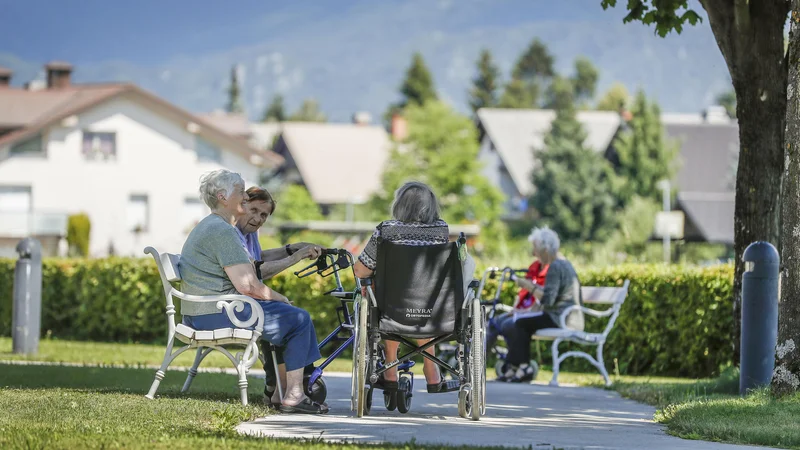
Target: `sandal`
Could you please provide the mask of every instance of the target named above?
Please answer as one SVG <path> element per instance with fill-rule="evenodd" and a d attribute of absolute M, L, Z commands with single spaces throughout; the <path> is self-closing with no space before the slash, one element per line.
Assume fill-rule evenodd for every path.
<path fill-rule="evenodd" d="M 427 393 L 442 393 L 447 392 L 458 391 L 460 387 L 460 382 L 457 380 L 446 380 L 443 376 L 440 382 L 432 384 L 427 384 Z"/>
<path fill-rule="evenodd" d="M 279 405 L 278 410 L 283 413 L 294 414 L 324 414 L 328 413 L 329 409 L 327 405 L 314 402 L 308 398 L 306 398 L 298 404 L 293 406 L 287 405 Z"/>

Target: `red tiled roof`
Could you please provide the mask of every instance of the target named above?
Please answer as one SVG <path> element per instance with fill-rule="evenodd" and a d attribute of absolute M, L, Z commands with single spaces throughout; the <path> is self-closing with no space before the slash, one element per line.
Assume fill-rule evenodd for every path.
<path fill-rule="evenodd" d="M 247 157 L 254 155 L 265 157 L 272 166 L 283 163 L 283 158 L 272 152 L 261 152 L 251 147 L 245 139 L 232 135 L 213 124 L 190 113 L 132 84 L 122 83 L 112 84 L 79 84 L 57 89 L 30 90 L 14 88 L 0 89 L 0 128 L 16 129 L 0 138 L 0 145 L 9 144 L 33 135 L 63 119 L 121 95 L 131 95 L 141 101 L 162 109 L 179 120 L 197 123 L 204 132 L 229 145 L 235 150 Z"/>

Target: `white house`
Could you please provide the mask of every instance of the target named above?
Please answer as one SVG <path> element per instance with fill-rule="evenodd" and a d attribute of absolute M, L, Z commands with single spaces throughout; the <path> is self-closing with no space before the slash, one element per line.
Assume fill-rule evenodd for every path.
<path fill-rule="evenodd" d="M 188 232 L 208 211 L 199 198 L 198 181 L 202 173 L 223 167 L 241 173 L 249 185 L 257 182 L 262 169 L 280 165 L 283 159 L 271 152 L 259 152 L 241 139 L 131 84 L 71 84 L 71 65 L 52 62 L 46 66 L 47 82 L 29 83 L 23 88 L 10 87 L 10 71 L 0 69 L 0 255 L 11 256 L 16 242 L 22 237 L 32 235 L 41 238 L 46 254 L 57 254 L 57 241 L 65 232 L 67 215 L 85 212 L 91 220 L 90 251 L 91 256 L 105 256 L 112 251 L 119 255 L 141 255 L 143 247 L 150 244 L 162 251 L 179 252 Z"/>

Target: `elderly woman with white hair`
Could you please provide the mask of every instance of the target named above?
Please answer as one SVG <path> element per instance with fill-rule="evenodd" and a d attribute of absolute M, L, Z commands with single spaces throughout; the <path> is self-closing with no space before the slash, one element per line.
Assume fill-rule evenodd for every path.
<path fill-rule="evenodd" d="M 380 223 L 365 247 L 354 267 L 355 275 L 360 278 L 370 278 L 377 267 L 379 239 L 386 240 L 395 244 L 413 246 L 423 246 L 449 243 L 449 228 L 446 222 L 440 218 L 440 209 L 438 201 L 430 187 L 420 182 L 408 182 L 397 189 L 391 209 L 392 219 Z M 423 369 L 427 382 L 427 392 L 432 393 L 448 392 L 458 390 L 459 382 L 455 380 L 444 380 L 437 365 L 426 358 L 423 364 Z M 397 369 L 393 368 L 384 373 L 384 378 L 381 382 L 386 392 L 396 392 L 398 388 Z M 399 342 L 387 340 L 385 344 L 385 359 L 387 363 L 397 360 Z M 426 343 L 431 339 L 419 339 L 419 346 Z M 433 347 L 426 350 L 430 355 L 435 355 Z M 361 294 L 366 295 L 364 287 Z"/>
<path fill-rule="evenodd" d="M 181 253 L 182 290 L 189 295 L 206 295 L 242 294 L 255 299 L 263 310 L 265 318 L 262 334 L 262 339 L 284 348 L 287 385 L 283 399 L 276 393 L 272 400 L 282 412 L 316 414 L 327 413 L 327 406 L 312 402 L 303 392 L 303 368 L 320 358 L 314 326 L 307 311 L 293 306 L 286 297 L 263 284 L 256 275 L 254 264 L 246 249 L 244 235 L 234 226 L 237 219 L 246 213 L 245 208 L 247 201 L 243 180 L 239 174 L 222 169 L 205 174 L 201 178 L 200 191 L 202 198 L 211 210 L 211 214 L 199 222 L 188 236 Z M 211 330 L 233 326 L 226 314 L 220 312 L 196 316 L 183 316 L 185 324 L 197 330 Z M 251 315 L 250 305 L 246 305 L 243 311 L 236 313 L 240 319 L 245 320 Z"/>
<path fill-rule="evenodd" d="M 547 227 L 534 229 L 529 238 L 533 248 L 533 254 L 546 269 L 544 287 L 530 279 L 513 276 L 512 280 L 538 300 L 528 311 L 518 311 L 514 313 L 513 320 L 503 322 L 501 332 L 506 340 L 509 349 L 503 370 L 504 374 L 498 380 L 514 382 L 530 381 L 534 372 L 533 368 L 529 365 L 531 336 L 539 330 L 547 328 L 560 328 L 560 316 L 568 308 L 582 304 L 580 281 L 572 264 L 559 253 L 560 242 L 557 234 Z M 584 324 L 583 315 L 580 309 L 573 309 L 566 318 L 565 325 L 569 329 L 583 330 Z"/>

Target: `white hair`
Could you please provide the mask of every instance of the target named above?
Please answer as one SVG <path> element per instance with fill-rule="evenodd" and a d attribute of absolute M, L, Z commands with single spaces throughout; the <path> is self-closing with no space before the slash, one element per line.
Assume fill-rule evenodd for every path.
<path fill-rule="evenodd" d="M 218 194 L 222 194 L 227 199 L 233 192 L 237 185 L 244 187 L 245 183 L 240 174 L 224 169 L 220 169 L 203 174 L 200 179 L 200 186 L 199 190 L 202 199 L 207 206 L 213 210 L 217 208 L 218 204 Z"/>
<path fill-rule="evenodd" d="M 391 207 L 391 212 L 393 218 L 402 222 L 416 222 L 430 224 L 434 222 L 440 218 L 440 210 L 438 202 L 434 193 L 426 184 L 419 182 L 414 181 L 406 183 L 396 190 L 394 200 Z"/>
<path fill-rule="evenodd" d="M 528 238 L 528 239 L 536 248 L 541 250 L 551 257 L 555 258 L 557 256 L 560 246 L 560 240 L 557 233 L 547 227 L 541 228 L 533 228 Z"/>

